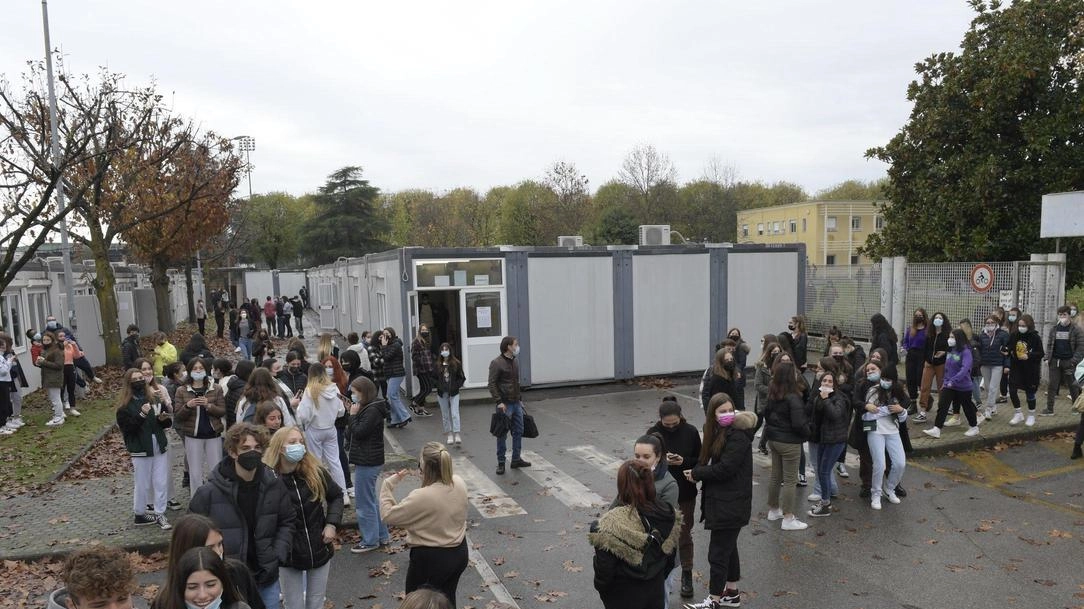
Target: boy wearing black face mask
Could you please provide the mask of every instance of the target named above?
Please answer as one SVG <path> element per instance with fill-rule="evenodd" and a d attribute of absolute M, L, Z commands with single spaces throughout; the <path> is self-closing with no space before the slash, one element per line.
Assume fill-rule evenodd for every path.
<path fill-rule="evenodd" d="M 262 454 L 268 442 L 267 431 L 250 423 L 240 422 L 229 429 L 225 436 L 225 448 L 227 455 L 214 470 L 209 481 L 197 490 L 190 504 L 190 511 L 210 517 L 221 531 L 226 557 L 244 561 L 253 573 L 266 607 L 279 606 L 278 566 L 288 557 L 296 514 L 291 504 L 285 485 L 272 469 L 262 463 Z"/>

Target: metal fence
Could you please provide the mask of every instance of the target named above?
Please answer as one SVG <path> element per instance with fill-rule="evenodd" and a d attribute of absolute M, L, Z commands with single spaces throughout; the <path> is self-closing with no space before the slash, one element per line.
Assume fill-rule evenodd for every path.
<path fill-rule="evenodd" d="M 882 279 L 883 264 L 833 267 L 811 267 L 807 270 L 806 311 L 809 333 L 814 336 L 824 336 L 833 325 L 839 327 L 846 336 L 865 341 L 870 338 L 870 317 L 879 311 L 886 316 L 901 335 L 916 308 L 924 308 L 930 316 L 941 311 L 954 327 L 965 317 L 976 327 L 981 326 L 986 316 L 1000 306 L 1007 308 L 1015 306 L 1034 317 L 1037 328 L 1044 337 L 1056 318 L 1056 308 L 1063 304 L 1065 289 L 1065 265 L 1064 260 L 1003 262 L 987 263 L 992 271 L 992 285 L 987 292 L 978 292 L 971 287 L 971 273 L 977 263 L 969 262 L 941 263 L 907 263 L 903 258 L 891 259 L 904 269 L 902 285 L 895 285 L 890 269 L 885 271 L 889 276 Z M 893 294 L 902 288 L 902 308 L 893 311 L 893 301 L 899 303 L 900 294 Z"/>
<path fill-rule="evenodd" d="M 881 310 L 881 264 L 833 267 L 810 267 L 807 272 L 806 305 L 807 330 L 814 336 L 826 336 L 831 327 L 838 326 L 846 336 L 868 341 L 870 330 L 870 317 Z"/>

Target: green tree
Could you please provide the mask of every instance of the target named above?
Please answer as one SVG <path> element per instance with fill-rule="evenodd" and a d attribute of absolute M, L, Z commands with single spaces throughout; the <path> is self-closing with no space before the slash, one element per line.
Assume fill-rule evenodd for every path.
<path fill-rule="evenodd" d="M 590 206 L 591 199 L 588 179 L 572 162 L 557 161 L 547 170 L 543 183 L 556 194 L 557 202 L 553 212 L 553 230 L 557 236 L 579 234 L 588 220 L 591 211 Z"/>
<path fill-rule="evenodd" d="M 734 241 L 736 237 L 736 215 L 735 200 L 732 190 L 712 181 L 702 179 L 684 185 L 678 191 L 679 204 L 677 208 L 678 212 L 671 221 L 672 227 L 677 230 L 690 241 L 700 241 L 705 240 L 712 242 Z"/>
<path fill-rule="evenodd" d="M 301 243 L 301 231 L 314 212 L 314 204 L 312 195 L 296 197 L 284 192 L 272 192 L 267 194 L 255 195 L 243 204 L 242 213 L 245 213 L 244 230 L 249 231 L 247 251 L 257 260 L 267 265 L 271 269 L 277 269 L 284 265 L 297 264 Z"/>
<path fill-rule="evenodd" d="M 903 255 L 917 261 L 1021 259 L 1042 247 L 1038 233 L 1042 193 L 1084 189 L 1084 21 L 1084 0 L 1056 0 L 1017 2 L 1003 8 L 1001 1 L 970 1 L 977 14 L 963 38 L 960 53 L 936 53 L 915 66 L 918 77 L 906 90 L 913 107 L 908 121 L 886 145 L 868 150 L 867 155 L 890 164 L 885 195 L 893 203 L 884 207 L 885 230 L 867 239 L 864 253 L 875 257 Z M 1081 269 L 1080 242 L 1071 244 L 1069 269 Z"/>
<path fill-rule="evenodd" d="M 787 182 L 777 182 L 769 186 L 762 182 L 738 182 L 730 188 L 734 195 L 734 201 L 737 209 L 755 209 L 759 207 L 773 207 L 779 205 L 788 205 L 809 199 L 809 196 L 801 186 Z"/>
<path fill-rule="evenodd" d="M 304 225 L 301 236 L 301 254 L 317 265 L 332 262 L 341 257 L 354 257 L 383 250 L 386 246 L 381 237 L 387 230 L 383 217 L 376 208 L 380 190 L 361 177 L 363 168 L 356 166 L 346 166 L 329 175 L 326 183 L 313 198 L 314 208 L 313 215 Z"/>
<path fill-rule="evenodd" d="M 499 239 L 502 243 L 512 245 L 555 245 L 558 233 L 553 221 L 557 204 L 557 195 L 547 186 L 538 182 L 529 180 L 520 183 L 506 193 L 500 202 Z"/>
<path fill-rule="evenodd" d="M 881 200 L 885 199 L 884 191 L 888 183 L 887 177 L 882 179 L 868 182 L 857 180 L 847 180 L 829 188 L 819 191 L 815 196 L 815 200 L 828 201 L 858 201 Z"/>
<path fill-rule="evenodd" d="M 637 222 L 626 209 L 619 207 L 608 207 L 601 215 L 591 232 L 590 238 L 593 245 L 600 245 L 637 244 L 639 238 Z"/>

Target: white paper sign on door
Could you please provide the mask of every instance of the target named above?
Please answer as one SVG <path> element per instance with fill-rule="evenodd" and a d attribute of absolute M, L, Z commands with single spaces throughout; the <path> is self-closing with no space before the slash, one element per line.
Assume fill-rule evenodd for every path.
<path fill-rule="evenodd" d="M 484 328 L 492 328 L 491 307 L 485 306 L 487 307 L 476 307 L 476 324 L 479 329 Z"/>

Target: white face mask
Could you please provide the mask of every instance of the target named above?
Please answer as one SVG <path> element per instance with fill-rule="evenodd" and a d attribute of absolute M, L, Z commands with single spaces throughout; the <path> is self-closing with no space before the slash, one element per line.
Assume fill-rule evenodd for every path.
<path fill-rule="evenodd" d="M 933 323 L 934 327 L 940 328 L 943 324 L 943 319 L 939 318 L 934 318 Z"/>
<path fill-rule="evenodd" d="M 1060 325 L 1064 326 L 1068 326 L 1070 322 L 1070 319 L 1068 315 L 1061 315 L 1063 316 L 1059 316 L 1059 321 Z"/>
<path fill-rule="evenodd" d="M 334 368 L 330 367 L 325 367 L 325 371 L 328 377 L 333 377 L 334 373 Z"/>
<path fill-rule="evenodd" d="M 206 377 L 206 373 L 203 371 L 193 371 L 191 374 L 191 378 L 195 381 L 203 381 Z"/>
<path fill-rule="evenodd" d="M 994 324 L 986 324 L 984 328 L 986 332 L 994 332 L 996 329 L 996 325 Z"/>
<path fill-rule="evenodd" d="M 955 338 L 949 338 L 947 341 L 948 346 L 951 348 L 951 347 L 955 347 L 957 343 Z"/>
<path fill-rule="evenodd" d="M 440 356 L 446 358 L 450 356 L 450 352 L 448 351 L 441 351 Z"/>
<path fill-rule="evenodd" d="M 823 393 L 832 394 L 830 393 L 834 392 L 834 388 L 830 386 L 822 385 L 819 390 Z"/>
<path fill-rule="evenodd" d="M 1029 328 L 1025 325 L 1020 325 L 1022 326 L 1018 326 L 1018 332 L 1022 334 L 1027 332 Z"/>
<path fill-rule="evenodd" d="M 518 356 L 520 352 L 520 347 L 521 346 L 517 345 L 513 347 L 512 352 L 513 356 Z"/>

